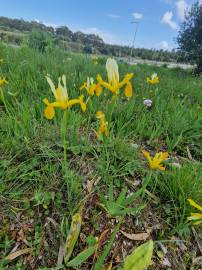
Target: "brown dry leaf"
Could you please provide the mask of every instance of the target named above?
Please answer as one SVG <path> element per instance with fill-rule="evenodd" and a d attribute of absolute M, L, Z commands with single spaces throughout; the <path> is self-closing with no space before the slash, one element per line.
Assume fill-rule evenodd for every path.
<path fill-rule="evenodd" d="M 94 179 L 90 181 L 91 180 L 88 180 L 86 186 L 88 193 L 91 193 L 94 186 L 96 186 L 99 181 L 100 181 L 101 177 L 96 178 L 98 179 Z"/>
<path fill-rule="evenodd" d="M 88 180 L 86 184 L 86 188 L 89 194 L 90 193 L 91 193 L 94 183 L 94 180 L 90 180 L 92 181 Z"/>
<path fill-rule="evenodd" d="M 106 238 L 105 238 L 107 234 L 109 231 L 109 229 L 107 229 L 103 231 L 100 236 L 97 243 L 96 249 L 94 254 L 93 263 L 97 257 L 98 248 L 100 247 Z"/>
<path fill-rule="evenodd" d="M 177 168 L 181 168 L 181 167 L 180 163 L 174 162 L 172 163 L 171 164 L 171 165 Z"/>
<path fill-rule="evenodd" d="M 138 241 L 144 241 L 148 239 L 150 235 L 150 234 L 149 232 L 134 234 L 130 234 L 123 231 L 120 232 L 127 238 L 131 240 Z"/>
<path fill-rule="evenodd" d="M 169 259 L 165 257 L 162 262 L 162 266 L 165 267 L 171 267 L 172 266 L 169 260 L 167 260 Z"/>
<path fill-rule="evenodd" d="M 51 223 L 55 228 L 59 225 L 53 218 L 49 217 L 47 217 L 46 220 L 46 222 L 44 226 L 45 227 L 49 224 L 47 223 Z"/>
<path fill-rule="evenodd" d="M 120 263 L 121 261 L 121 260 L 120 256 L 117 256 L 114 258 L 116 263 Z"/>
<path fill-rule="evenodd" d="M 200 251 L 201 255 L 202 253 L 202 245 L 199 239 L 199 237 L 195 229 L 192 227 L 192 231 L 196 242 Z"/>
<path fill-rule="evenodd" d="M 146 188 L 145 191 L 145 192 L 151 199 L 152 197 L 153 203 L 158 204 L 160 203 L 160 198 L 155 195 L 147 190 Z"/>
<path fill-rule="evenodd" d="M 61 265 L 63 261 L 65 253 L 64 246 L 64 244 L 62 240 L 61 241 L 58 254 L 57 265 Z"/>
<path fill-rule="evenodd" d="M 6 256 L 5 260 L 7 260 L 11 261 L 22 255 L 29 253 L 33 251 L 33 248 L 24 248 L 26 249 L 22 249 L 15 252 L 11 253 L 7 256 Z"/>
<path fill-rule="evenodd" d="M 188 157 L 191 161 L 195 161 L 192 156 L 190 150 L 188 146 L 186 148 Z"/>
<path fill-rule="evenodd" d="M 112 270 L 112 262 L 109 262 L 111 263 L 102 269 L 103 270 Z"/>
<path fill-rule="evenodd" d="M 17 242 L 14 247 L 10 252 L 10 253 L 14 253 L 18 248 L 20 245 L 21 244 Z"/>
<path fill-rule="evenodd" d="M 190 270 L 192 270 L 196 269 L 195 266 L 195 265 L 199 266 L 197 265 L 202 266 L 202 256 L 198 256 L 200 257 L 195 257 L 197 258 L 193 259 L 192 264 L 190 268 Z"/>

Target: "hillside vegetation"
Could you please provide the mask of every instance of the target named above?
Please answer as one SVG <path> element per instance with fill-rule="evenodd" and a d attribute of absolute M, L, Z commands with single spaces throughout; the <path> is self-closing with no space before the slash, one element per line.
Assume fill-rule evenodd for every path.
<path fill-rule="evenodd" d="M 26 43 L 29 36 L 32 31 L 39 31 L 47 34 L 46 38 L 48 38 L 51 43 L 58 46 L 63 49 L 70 51 L 77 52 L 81 52 L 90 54 L 94 53 L 98 54 L 107 55 L 126 57 L 130 56 L 142 59 L 170 62 L 186 62 L 185 57 L 181 53 L 174 50 L 173 51 L 155 50 L 156 49 L 151 50 L 142 48 L 135 48 L 131 49 L 130 45 L 128 46 L 124 46 L 105 44 L 103 40 L 99 36 L 92 34 L 85 34 L 79 31 L 77 32 L 73 32 L 66 26 L 62 26 L 55 28 L 39 23 L 35 21 L 29 22 L 25 21 L 22 19 L 11 19 L 4 17 L 0 17 L 0 36 L 1 40 L 7 43 L 13 44 L 18 46 L 23 43 Z"/>

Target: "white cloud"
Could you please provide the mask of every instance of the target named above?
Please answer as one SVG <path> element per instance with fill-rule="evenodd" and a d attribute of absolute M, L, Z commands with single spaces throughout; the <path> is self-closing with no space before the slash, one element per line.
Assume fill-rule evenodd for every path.
<path fill-rule="evenodd" d="M 173 22 L 173 12 L 171 11 L 167 11 L 163 16 L 161 20 L 161 22 L 168 25 L 174 30 L 178 29 L 177 28 L 177 24 L 174 20 Z"/>
<path fill-rule="evenodd" d="M 119 19 L 120 17 L 120 15 L 116 14 L 105 14 L 110 18 L 115 19 Z"/>
<path fill-rule="evenodd" d="M 41 23 L 40 20 L 36 19 L 34 19 L 34 22 Z"/>
<path fill-rule="evenodd" d="M 48 27 L 52 27 L 55 28 L 59 27 L 59 25 L 52 23 L 48 23 L 44 22 L 42 23 Z"/>
<path fill-rule="evenodd" d="M 136 12 L 132 14 L 135 19 L 143 19 L 143 14 L 140 13 L 136 13 Z"/>
<path fill-rule="evenodd" d="M 56 28 L 59 26 L 57 24 L 44 22 L 39 20 L 35 18 L 34 21 L 38 23 L 44 24 L 45 26 L 50 27 Z"/>
<path fill-rule="evenodd" d="M 189 6 L 185 0 L 179 0 L 176 2 L 177 12 L 177 13 L 181 21 L 183 21 L 185 17 L 186 12 L 189 8 Z"/>
<path fill-rule="evenodd" d="M 99 36 L 103 39 L 105 43 L 112 44 L 120 44 L 120 40 L 118 40 L 116 36 L 110 33 L 104 31 L 96 27 L 89 27 L 91 28 L 86 28 L 79 30 L 82 32 L 86 34 L 94 34 Z"/>
<path fill-rule="evenodd" d="M 159 44 L 159 48 L 164 50 L 168 50 L 169 49 L 169 45 L 167 41 L 161 41 Z"/>

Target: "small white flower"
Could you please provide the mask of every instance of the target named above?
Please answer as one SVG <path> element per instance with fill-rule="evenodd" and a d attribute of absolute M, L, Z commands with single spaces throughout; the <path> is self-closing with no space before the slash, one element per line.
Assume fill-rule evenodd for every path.
<path fill-rule="evenodd" d="M 139 145 L 134 143 L 131 143 L 131 146 L 136 149 L 138 149 Z"/>
<path fill-rule="evenodd" d="M 157 73 L 153 73 L 151 77 L 152 79 L 152 80 L 156 78 L 157 77 L 158 77 Z"/>
<path fill-rule="evenodd" d="M 143 102 L 143 104 L 147 107 L 151 107 L 152 105 L 152 100 L 148 99 L 145 99 Z"/>

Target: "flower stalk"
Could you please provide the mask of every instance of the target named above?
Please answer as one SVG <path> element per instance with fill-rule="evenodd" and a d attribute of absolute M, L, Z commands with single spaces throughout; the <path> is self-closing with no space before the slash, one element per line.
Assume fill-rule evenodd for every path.
<path fill-rule="evenodd" d="M 64 168 L 66 167 L 67 163 L 67 149 L 68 145 L 66 137 L 67 121 L 67 110 L 64 110 L 62 122 L 61 128 L 61 132 L 63 143 L 63 148 L 64 164 Z"/>

